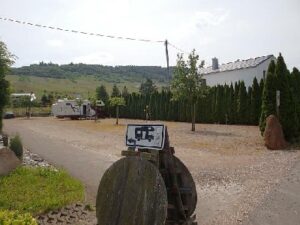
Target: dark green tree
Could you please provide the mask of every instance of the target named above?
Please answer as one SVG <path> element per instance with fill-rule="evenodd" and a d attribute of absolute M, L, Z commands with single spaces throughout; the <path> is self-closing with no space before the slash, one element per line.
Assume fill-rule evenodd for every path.
<path fill-rule="evenodd" d="M 241 124 L 246 124 L 247 122 L 247 107 L 248 109 L 247 100 L 247 93 L 244 81 L 241 81 L 239 84 L 239 88 L 237 104 L 237 114 L 238 122 Z"/>
<path fill-rule="evenodd" d="M 121 95 L 120 91 L 116 84 L 114 84 L 112 90 L 111 98 L 112 97 L 120 97 Z"/>
<path fill-rule="evenodd" d="M 150 95 L 157 91 L 157 89 L 152 80 L 148 78 L 147 78 L 145 82 L 141 83 L 140 89 L 139 90 L 142 95 Z"/>
<path fill-rule="evenodd" d="M 250 123 L 253 125 L 258 125 L 261 109 L 261 99 L 260 88 L 257 80 L 255 76 L 252 86 L 251 99 L 251 107 L 250 114 L 251 112 L 250 119 Z"/>
<path fill-rule="evenodd" d="M 2 130 L 2 117 L 4 106 L 8 103 L 9 99 L 9 83 L 5 78 L 6 73 L 9 71 L 9 67 L 14 63 L 13 58 L 14 60 L 14 56 L 8 51 L 7 47 L 4 42 L 0 41 L 0 133 Z"/>
<path fill-rule="evenodd" d="M 275 62 L 276 61 L 272 60 L 269 65 L 266 78 L 265 78 L 263 91 L 262 96 L 262 102 L 260 120 L 259 125 L 261 133 L 262 135 L 264 131 L 266 124 L 266 118 L 270 115 L 276 115 L 276 96 L 277 82 L 275 74 Z"/>
<path fill-rule="evenodd" d="M 45 107 L 45 105 L 46 107 L 48 103 L 48 99 L 46 94 L 44 93 L 41 98 L 41 105 Z"/>
<path fill-rule="evenodd" d="M 284 61 L 284 59 L 281 54 L 279 54 L 276 65 L 275 69 L 275 73 L 277 80 L 277 88 L 280 92 L 280 101 L 279 114 L 278 116 L 282 126 L 283 130 L 285 136 L 288 141 L 293 141 L 294 138 L 298 137 L 299 133 L 299 123 L 297 115 L 297 111 L 296 102 L 291 91 L 289 83 L 289 72 Z"/>
<path fill-rule="evenodd" d="M 96 100 L 101 100 L 106 104 L 108 103 L 109 97 L 109 96 L 104 85 L 102 85 L 96 88 Z"/>
<path fill-rule="evenodd" d="M 128 90 L 126 86 L 124 86 L 122 92 L 122 97 L 127 98 L 129 94 Z"/>
<path fill-rule="evenodd" d="M 291 74 L 291 81 L 292 79 L 291 86 L 292 86 L 293 96 L 296 102 L 297 112 L 298 119 L 300 119 L 300 72 L 297 68 L 293 68 L 293 70 Z M 300 127 L 299 130 L 300 132 Z"/>

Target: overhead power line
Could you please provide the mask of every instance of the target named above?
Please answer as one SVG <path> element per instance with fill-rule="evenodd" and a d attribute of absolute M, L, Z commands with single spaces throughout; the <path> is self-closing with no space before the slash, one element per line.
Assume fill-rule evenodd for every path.
<path fill-rule="evenodd" d="M 110 35 L 103 34 L 91 32 L 87 32 L 69 29 L 63 29 L 65 28 L 51 26 L 43 25 L 25 21 L 22 21 L 10 18 L 2 17 L 0 17 L 1 20 L 5 21 L 12 22 L 24 25 L 34 26 L 39 28 L 43 28 L 47 29 L 56 30 L 60 31 L 65 32 L 75 33 L 84 35 L 95 36 L 110 38 L 117 39 L 121 39 L 135 41 L 160 43 L 164 43 L 164 40 L 154 40 L 138 38 L 127 37 Z"/>
<path fill-rule="evenodd" d="M 168 43 L 169 45 L 175 49 L 182 53 L 189 54 L 188 52 L 183 50 L 180 48 L 169 42 Z"/>
<path fill-rule="evenodd" d="M 165 40 L 155 40 L 139 38 L 127 37 L 111 35 L 97 33 L 95 32 L 88 32 L 75 30 L 71 29 L 67 29 L 59 27 L 50 26 L 38 24 L 30 22 L 13 19 L 12 18 L 0 17 L 0 20 L 16 23 L 23 25 L 35 26 L 35 27 L 47 29 L 55 30 L 63 32 L 67 32 L 72 33 L 86 35 L 91 36 L 95 36 L 108 38 L 125 40 L 136 41 L 144 42 L 161 43 L 165 43 Z M 169 42 L 168 43 L 169 45 L 179 51 L 183 53 L 187 53 Z"/>

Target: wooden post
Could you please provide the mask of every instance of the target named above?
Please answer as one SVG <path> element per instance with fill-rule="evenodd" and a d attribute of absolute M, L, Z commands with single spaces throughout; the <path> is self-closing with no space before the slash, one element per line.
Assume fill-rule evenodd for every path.
<path fill-rule="evenodd" d="M 119 105 L 117 105 L 116 108 L 116 125 L 118 125 L 119 113 Z"/>
<path fill-rule="evenodd" d="M 190 130 L 195 131 L 195 121 L 196 107 L 196 103 L 192 103 L 192 107 L 191 112 L 192 116 L 191 114 L 192 118 L 192 129 Z"/>
<path fill-rule="evenodd" d="M 167 65 L 168 79 L 167 79 L 169 82 L 170 84 L 171 78 L 169 65 L 169 61 L 168 46 L 168 40 L 165 40 L 165 47 L 166 57 Z"/>

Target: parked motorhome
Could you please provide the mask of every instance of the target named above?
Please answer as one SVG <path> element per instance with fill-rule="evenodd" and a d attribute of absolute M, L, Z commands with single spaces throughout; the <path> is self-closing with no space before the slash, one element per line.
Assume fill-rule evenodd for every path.
<path fill-rule="evenodd" d="M 90 101 L 77 99 L 75 100 L 61 99 L 52 105 L 52 114 L 57 117 L 60 118 L 65 118 L 65 117 L 73 119 L 84 118 L 90 118 L 96 116 L 96 112 Z M 100 107 L 104 105 L 103 101 L 97 101 L 96 107 Z"/>

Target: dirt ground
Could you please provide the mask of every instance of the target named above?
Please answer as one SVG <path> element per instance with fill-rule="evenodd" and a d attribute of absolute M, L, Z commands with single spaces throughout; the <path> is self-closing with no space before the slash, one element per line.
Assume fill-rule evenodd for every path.
<path fill-rule="evenodd" d="M 211 224 L 242 224 L 247 218 L 250 213 L 262 203 L 265 197 L 289 172 L 294 164 L 300 160 L 300 151 L 293 150 L 285 151 L 268 151 L 264 146 L 257 126 L 239 126 L 200 124 L 196 124 L 196 132 L 190 132 L 191 125 L 187 123 L 164 122 L 168 128 L 171 146 L 175 147 L 176 156 L 180 158 L 190 170 L 197 185 L 198 201 L 196 212 L 198 225 Z M 83 151 L 93 151 L 111 163 L 121 158 L 120 152 L 125 149 L 125 131 L 127 123 L 140 123 L 146 121 L 120 119 L 120 126 L 114 125 L 115 119 L 107 119 L 97 122 L 86 120 L 75 121 L 51 118 L 33 118 L 29 120 L 23 119 L 5 120 L 5 127 L 15 124 L 22 128 L 50 139 L 62 141 Z M 158 120 L 150 123 L 160 123 Z"/>

